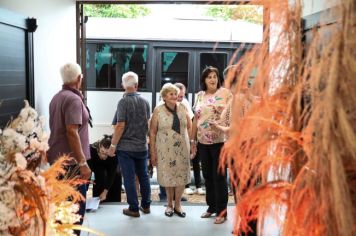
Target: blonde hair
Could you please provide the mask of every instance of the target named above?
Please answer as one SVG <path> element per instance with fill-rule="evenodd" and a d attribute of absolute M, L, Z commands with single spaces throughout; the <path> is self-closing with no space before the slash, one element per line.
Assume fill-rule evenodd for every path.
<path fill-rule="evenodd" d="M 163 100 L 168 93 L 173 91 L 177 93 L 177 95 L 180 91 L 180 89 L 176 86 L 171 83 L 167 83 L 163 85 L 160 92 L 161 97 Z"/>
<path fill-rule="evenodd" d="M 76 63 L 65 63 L 60 69 L 60 73 L 62 78 L 63 84 L 68 84 L 76 82 L 78 76 L 82 74 L 82 71 L 80 66 Z"/>

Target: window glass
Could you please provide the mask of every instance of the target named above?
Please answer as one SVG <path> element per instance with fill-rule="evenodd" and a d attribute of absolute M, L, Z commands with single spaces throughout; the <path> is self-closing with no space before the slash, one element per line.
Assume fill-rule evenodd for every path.
<path fill-rule="evenodd" d="M 183 83 L 187 88 L 188 86 L 188 69 L 189 53 L 187 52 L 162 52 L 161 57 L 161 86 L 166 83 L 169 82 L 174 84 L 175 83 L 180 82 L 178 83 Z"/>
<path fill-rule="evenodd" d="M 121 80 L 123 74 L 129 71 L 132 71 L 138 74 L 139 78 L 139 89 L 147 89 L 146 62 L 147 64 L 147 45 L 127 44 L 114 44 L 99 43 L 95 44 L 88 44 L 87 49 L 87 89 L 122 89 Z"/>

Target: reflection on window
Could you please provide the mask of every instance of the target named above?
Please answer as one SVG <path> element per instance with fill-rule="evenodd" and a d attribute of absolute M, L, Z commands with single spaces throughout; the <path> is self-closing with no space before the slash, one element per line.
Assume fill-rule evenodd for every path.
<path fill-rule="evenodd" d="M 121 80 L 123 74 L 129 71 L 132 71 L 138 74 L 139 78 L 139 89 L 147 89 L 146 65 L 147 59 L 147 45 L 125 44 L 116 44 L 94 43 L 87 45 L 87 87 L 89 89 L 122 89 Z"/>
<path fill-rule="evenodd" d="M 225 53 L 201 53 L 200 56 L 200 74 L 201 76 L 202 72 L 206 67 L 211 66 L 215 67 L 218 69 L 220 78 L 220 81 L 223 82 L 223 78 L 222 75 L 224 70 L 227 66 L 227 56 L 229 56 Z"/>
<path fill-rule="evenodd" d="M 187 87 L 188 83 L 188 67 L 189 53 L 187 52 L 162 52 L 161 56 L 162 60 L 161 67 L 161 86 L 167 82 L 174 83 L 172 84 L 177 83 L 177 82 L 182 83 Z"/>

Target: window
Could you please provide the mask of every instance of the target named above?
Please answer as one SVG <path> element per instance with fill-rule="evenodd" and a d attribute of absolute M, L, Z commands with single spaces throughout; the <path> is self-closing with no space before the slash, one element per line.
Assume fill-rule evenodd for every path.
<path fill-rule="evenodd" d="M 87 45 L 87 90 L 104 89 L 122 89 L 121 80 L 123 74 L 129 71 L 132 71 L 138 74 L 139 78 L 139 89 L 147 90 L 147 75 L 146 71 L 147 57 L 147 45 L 129 44 L 92 43 Z"/>
<path fill-rule="evenodd" d="M 162 52 L 161 57 L 161 86 L 166 83 L 168 82 L 173 83 L 173 84 L 178 82 L 184 84 L 187 88 L 188 86 L 188 69 L 189 53 L 187 52 Z"/>

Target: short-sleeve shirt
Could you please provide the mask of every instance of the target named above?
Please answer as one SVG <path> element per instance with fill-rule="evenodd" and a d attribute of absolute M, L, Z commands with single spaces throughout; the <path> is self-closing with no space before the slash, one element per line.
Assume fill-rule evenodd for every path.
<path fill-rule="evenodd" d="M 220 122 L 221 114 L 225 107 L 227 106 L 228 102 L 232 97 L 230 90 L 223 88 L 219 88 L 212 97 L 208 99 L 204 98 L 205 91 L 200 91 L 197 95 L 196 101 L 194 105 L 195 117 L 197 120 L 197 139 L 199 143 L 206 144 L 212 144 L 225 142 L 225 134 L 221 131 L 217 129 L 210 126 L 210 122 Z"/>
<path fill-rule="evenodd" d="M 150 107 L 148 101 L 143 98 L 137 93 L 128 93 L 118 102 L 116 116 L 116 122 L 125 122 L 124 130 L 122 135 L 117 146 L 117 150 L 123 151 L 127 151 L 140 152 L 148 150 L 147 140 L 148 128 L 148 122 L 150 115 Z"/>
<path fill-rule="evenodd" d="M 87 160 L 90 159 L 89 141 L 88 128 L 89 114 L 80 96 L 76 94 L 72 91 L 67 89 L 61 89 L 52 99 L 49 108 L 49 124 L 51 132 L 49 140 L 48 160 L 51 164 L 55 162 L 58 158 L 65 154 L 72 156 L 73 154 L 68 141 L 66 131 L 66 125 L 79 125 L 78 131 L 81 143 L 82 150 Z"/>

